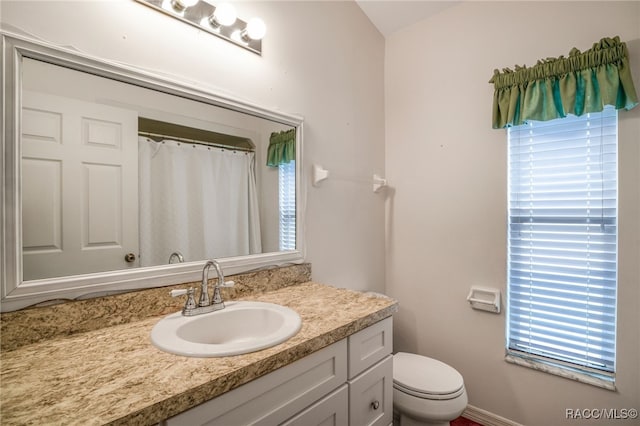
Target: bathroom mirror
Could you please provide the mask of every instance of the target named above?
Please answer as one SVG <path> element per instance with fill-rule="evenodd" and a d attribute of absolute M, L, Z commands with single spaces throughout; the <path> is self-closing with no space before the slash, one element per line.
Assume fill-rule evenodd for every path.
<path fill-rule="evenodd" d="M 2 311 L 9 311 L 54 299 L 66 299 L 198 280 L 205 259 L 217 258 L 227 274 L 303 260 L 301 160 L 302 150 L 302 119 L 227 97 L 163 76 L 95 58 L 13 34 L 3 33 L 3 159 L 2 300 Z M 266 161 L 271 135 L 289 134 L 295 142 L 295 161 L 268 168 Z"/>

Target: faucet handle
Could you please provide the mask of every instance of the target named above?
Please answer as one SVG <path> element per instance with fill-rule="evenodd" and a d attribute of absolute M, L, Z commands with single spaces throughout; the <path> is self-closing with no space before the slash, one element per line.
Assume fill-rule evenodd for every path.
<path fill-rule="evenodd" d="M 183 309 L 183 313 L 191 311 L 197 307 L 194 298 L 194 290 L 192 286 L 188 289 L 175 289 L 170 292 L 171 297 L 176 297 L 187 294 L 187 300 Z"/>
<path fill-rule="evenodd" d="M 188 289 L 173 289 L 175 290 L 171 290 L 170 293 L 171 297 L 176 297 L 187 294 L 188 293 Z"/>
<path fill-rule="evenodd" d="M 231 280 L 229 281 L 224 281 L 224 282 L 220 287 L 228 288 L 230 287 L 234 287 L 235 283 L 235 282 Z"/>

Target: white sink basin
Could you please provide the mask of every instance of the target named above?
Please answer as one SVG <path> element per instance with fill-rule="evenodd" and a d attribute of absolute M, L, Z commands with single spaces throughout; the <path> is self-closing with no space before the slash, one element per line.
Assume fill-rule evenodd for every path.
<path fill-rule="evenodd" d="M 264 349 L 282 343 L 297 333 L 301 326 L 301 317 L 290 308 L 271 303 L 247 301 L 227 301 L 224 309 L 204 314 L 187 317 L 178 312 L 161 319 L 153 328 L 151 334 L 151 342 L 161 350 L 180 355 L 195 357 L 219 357 L 243 354 Z"/>

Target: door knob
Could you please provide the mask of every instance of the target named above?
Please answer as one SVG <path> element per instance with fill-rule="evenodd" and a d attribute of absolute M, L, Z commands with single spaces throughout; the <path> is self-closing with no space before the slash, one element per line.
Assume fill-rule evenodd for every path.
<path fill-rule="evenodd" d="M 129 253 L 125 255 L 124 258 L 127 263 L 131 263 L 135 261 L 136 259 L 136 255 L 133 253 Z"/>

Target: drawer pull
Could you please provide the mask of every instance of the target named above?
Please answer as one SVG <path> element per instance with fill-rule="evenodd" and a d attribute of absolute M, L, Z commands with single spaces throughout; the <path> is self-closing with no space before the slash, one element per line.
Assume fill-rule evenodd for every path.
<path fill-rule="evenodd" d="M 376 400 L 371 403 L 371 407 L 373 410 L 377 410 L 378 409 L 380 405 L 379 401 Z"/>

